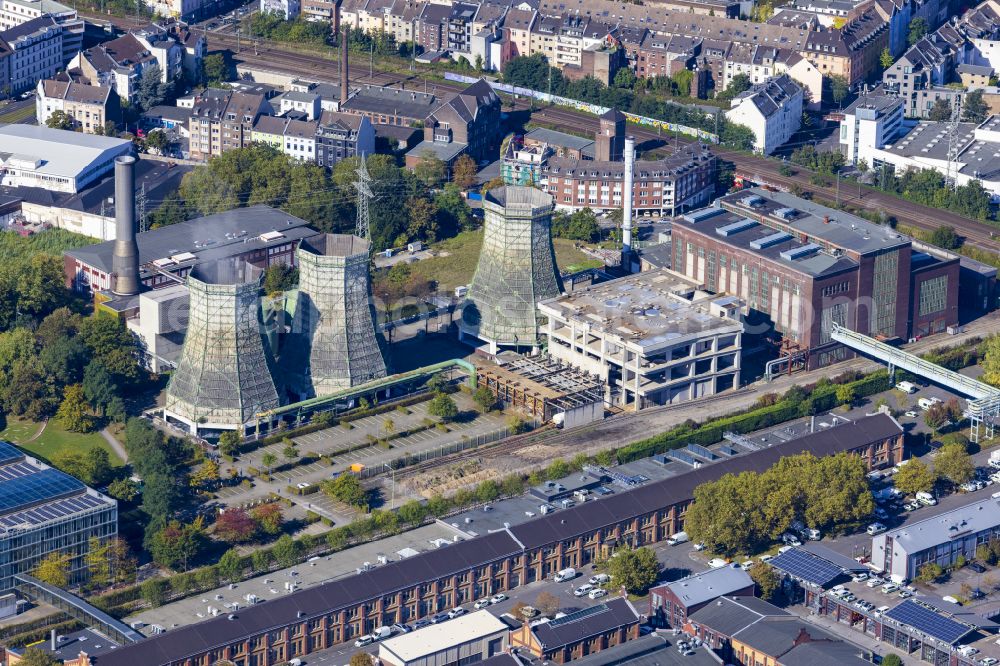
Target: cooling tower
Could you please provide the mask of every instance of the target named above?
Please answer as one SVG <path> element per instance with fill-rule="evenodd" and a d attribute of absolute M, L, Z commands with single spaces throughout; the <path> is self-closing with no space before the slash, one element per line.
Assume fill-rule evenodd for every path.
<path fill-rule="evenodd" d="M 386 366 L 379 343 L 370 291 L 369 266 L 369 242 L 354 235 L 327 234 L 302 241 L 297 252 L 299 267 L 299 288 L 291 335 L 286 341 L 280 365 L 288 372 L 289 389 L 304 396 L 321 396 L 386 376 Z"/>
<path fill-rule="evenodd" d="M 260 285 L 259 270 L 243 262 L 226 261 L 194 268 L 187 280 L 190 296 L 189 322 L 178 366 L 168 385 L 165 414 L 188 424 L 195 433 L 203 429 L 239 429 L 255 420 L 255 414 L 277 407 L 280 401 L 268 365 L 261 334 Z"/>
<path fill-rule="evenodd" d="M 533 347 L 538 341 L 537 302 L 560 295 L 562 284 L 556 268 L 551 233 L 551 217 L 554 205 L 551 195 L 531 187 L 507 186 L 490 190 L 484 198 L 485 232 L 479 259 L 460 326 L 463 336 L 471 336 L 490 343 L 492 353 L 496 353 L 498 346 Z"/>

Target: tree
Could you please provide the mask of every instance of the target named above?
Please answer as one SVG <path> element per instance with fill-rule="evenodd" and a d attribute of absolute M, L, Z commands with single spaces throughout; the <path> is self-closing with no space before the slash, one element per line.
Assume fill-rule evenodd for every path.
<path fill-rule="evenodd" d="M 243 439 L 241 432 L 235 431 L 227 431 L 221 434 L 218 441 L 220 451 L 223 455 L 232 457 L 238 454 Z"/>
<path fill-rule="evenodd" d="M 175 520 L 171 520 L 161 529 L 153 534 L 149 549 L 154 559 L 158 564 L 173 569 L 187 570 L 191 561 L 198 555 L 204 544 L 203 520 L 198 518 L 190 524 L 182 524 Z"/>
<path fill-rule="evenodd" d="M 50 128 L 62 130 L 72 130 L 74 127 L 74 119 L 68 114 L 61 110 L 56 110 L 45 120 L 45 125 Z"/>
<path fill-rule="evenodd" d="M 259 528 L 264 534 L 271 535 L 275 535 L 280 533 L 283 522 L 283 518 L 281 506 L 275 502 L 269 502 L 253 508 L 251 512 L 251 516 Z"/>
<path fill-rule="evenodd" d="M 899 471 L 894 478 L 895 487 L 901 492 L 908 495 L 913 495 L 919 492 L 930 492 L 936 481 L 936 475 L 925 463 L 918 459 L 910 459 L 906 464 L 899 467 Z"/>
<path fill-rule="evenodd" d="M 217 519 L 215 525 L 215 535 L 225 542 L 234 544 L 250 542 L 257 532 L 257 524 L 244 509 L 237 507 L 227 508 Z"/>
<path fill-rule="evenodd" d="M 981 359 L 980 364 L 983 370 L 982 380 L 994 386 L 1000 386 L 1000 335 L 992 335 L 981 342 L 979 346 L 981 354 Z"/>
<path fill-rule="evenodd" d="M 781 579 L 772 566 L 765 562 L 757 561 L 748 570 L 749 575 L 754 581 L 760 593 L 761 598 L 769 602 L 773 600 L 776 594 L 780 590 L 781 584 Z"/>
<path fill-rule="evenodd" d="M 158 65 L 153 65 L 143 70 L 135 92 L 132 96 L 130 101 L 135 105 L 140 112 L 144 112 L 162 103 L 170 91 L 170 84 L 162 81 L 162 71 Z"/>
<path fill-rule="evenodd" d="M 228 549 L 221 557 L 218 563 L 218 570 L 221 577 L 230 581 L 238 581 L 241 579 L 244 566 L 243 560 L 235 549 Z"/>
<path fill-rule="evenodd" d="M 838 403 L 849 406 L 853 404 L 857 398 L 856 391 L 853 386 L 846 384 L 836 386 L 835 395 Z"/>
<path fill-rule="evenodd" d="M 731 100 L 741 93 L 751 88 L 751 81 L 749 75 L 743 73 L 739 73 L 732 77 L 732 78 L 724 91 L 716 95 L 718 99 Z"/>
<path fill-rule="evenodd" d="M 69 474 L 82 480 L 90 485 L 103 485 L 112 474 L 109 453 L 101 448 L 96 447 L 83 452 L 75 451 L 65 451 L 53 455 L 52 462 L 55 467 Z"/>
<path fill-rule="evenodd" d="M 142 376 L 138 363 L 139 351 L 136 337 L 127 328 L 124 323 L 116 317 L 100 314 L 96 314 L 84 319 L 81 323 L 79 333 L 84 343 L 91 352 L 92 362 L 97 361 L 105 368 L 119 388 L 125 388 L 136 382 Z"/>
<path fill-rule="evenodd" d="M 213 459 L 207 459 L 189 476 L 189 485 L 193 488 L 212 488 L 217 484 L 220 478 L 219 466 Z"/>
<path fill-rule="evenodd" d="M 280 567 L 288 567 L 297 563 L 300 557 L 301 547 L 299 543 L 291 538 L 289 535 L 285 534 L 280 537 L 275 544 L 272 550 L 275 559 Z"/>
<path fill-rule="evenodd" d="M 139 488 L 137 484 L 130 479 L 124 478 L 122 479 L 117 479 L 111 482 L 108 487 L 108 494 L 112 497 L 120 501 L 127 503 L 133 501 L 139 492 Z"/>
<path fill-rule="evenodd" d="M 975 474 L 975 465 L 965 447 L 960 443 L 949 443 L 940 448 L 934 462 L 935 472 L 941 477 L 956 485 L 968 482 Z"/>
<path fill-rule="evenodd" d="M 147 150 L 151 149 L 160 155 L 164 154 L 170 145 L 170 140 L 166 132 L 163 129 L 157 128 L 148 132 L 145 139 L 144 144 Z"/>
<path fill-rule="evenodd" d="M 434 242 L 438 237 L 437 214 L 437 208 L 434 202 L 422 197 L 415 197 L 408 200 L 406 204 L 409 220 L 406 236 L 408 240 L 415 240 L 419 239 L 429 242 Z"/>
<path fill-rule="evenodd" d="M 880 64 L 883 69 L 886 69 L 892 66 L 894 62 L 894 59 L 887 46 L 882 51 L 880 55 Z"/>
<path fill-rule="evenodd" d="M 69 554 L 56 551 L 50 553 L 40 560 L 32 571 L 32 575 L 43 582 L 60 588 L 64 588 L 68 585 L 69 581 L 71 559 Z"/>
<path fill-rule="evenodd" d="M 89 432 L 93 429 L 93 421 L 88 412 L 88 405 L 84 395 L 83 387 L 79 384 L 74 384 L 64 388 L 64 397 L 57 413 L 57 418 L 65 429 L 74 432 L 84 433 Z"/>
<path fill-rule="evenodd" d="M 758 3 L 751 9 L 751 20 L 760 23 L 765 23 L 774 15 L 774 7 L 772 2 L 768 1 Z"/>
<path fill-rule="evenodd" d="M 929 25 L 926 19 L 920 17 L 916 17 L 911 20 L 908 29 L 908 34 L 907 41 L 909 46 L 913 46 L 918 41 L 929 32 Z"/>
<path fill-rule="evenodd" d="M 937 580 L 942 576 L 944 572 L 941 566 L 933 562 L 929 562 L 921 566 L 916 577 L 916 580 L 927 583 L 931 583 Z"/>
<path fill-rule="evenodd" d="M 962 104 L 962 122 L 982 123 L 989 114 L 989 107 L 983 98 L 983 94 L 982 90 L 975 90 L 965 95 Z"/>
<path fill-rule="evenodd" d="M 230 79 L 230 69 L 222 53 L 213 53 L 202 57 L 202 79 L 210 86 L 216 86 Z"/>
<path fill-rule="evenodd" d="M 169 581 L 162 578 L 150 578 L 143 582 L 140 587 L 140 593 L 143 599 L 147 601 L 154 608 L 159 606 L 166 602 L 169 585 Z"/>
<path fill-rule="evenodd" d="M 695 96 L 691 91 L 692 83 L 694 79 L 694 74 L 691 70 L 683 69 L 675 73 L 671 78 L 676 94 L 680 96 Z"/>
<path fill-rule="evenodd" d="M 23 654 L 17 662 L 19 666 L 59 666 L 60 662 L 47 652 L 40 648 L 35 646 L 30 646 L 25 649 Z"/>
<path fill-rule="evenodd" d="M 450 396 L 443 394 L 439 394 L 428 403 L 428 414 L 438 417 L 442 422 L 446 423 L 452 421 L 457 417 L 458 413 L 457 405 Z"/>
<path fill-rule="evenodd" d="M 365 652 L 356 652 L 350 657 L 349 666 L 372 666 L 372 656 Z"/>
<path fill-rule="evenodd" d="M 882 666 L 903 666 L 903 663 L 901 659 L 898 655 L 890 653 L 884 656 L 882 660 Z"/>
<path fill-rule="evenodd" d="M 553 216 L 552 225 L 552 235 L 558 237 L 587 242 L 595 242 L 600 240 L 600 227 L 595 214 L 590 208 L 586 207 L 569 215 L 560 212 Z"/>
<path fill-rule="evenodd" d="M 18 279 L 18 290 L 17 307 L 21 313 L 30 315 L 38 319 L 42 319 L 57 309 L 65 305 L 68 298 L 64 283 L 65 279 L 61 260 L 51 255 L 40 253 L 31 258 L 26 270 L 21 273 Z"/>
<path fill-rule="evenodd" d="M 924 419 L 925 425 L 932 430 L 935 436 L 939 429 L 945 426 L 948 422 L 948 413 L 943 403 L 935 403 L 928 408 L 924 413 Z"/>
<path fill-rule="evenodd" d="M 277 457 L 274 453 L 270 452 L 265 452 L 262 457 L 261 461 L 265 468 L 269 474 L 271 470 L 277 461 Z"/>
<path fill-rule="evenodd" d="M 840 75 L 832 75 L 828 77 L 830 86 L 831 98 L 840 108 L 848 93 L 850 88 L 849 83 L 845 77 Z"/>
<path fill-rule="evenodd" d="M 299 457 L 299 450 L 290 440 L 283 448 L 282 453 L 285 458 L 291 461 Z"/>
<path fill-rule="evenodd" d="M 435 194 L 434 202 L 437 207 L 439 235 L 443 237 L 450 237 L 462 231 L 474 228 L 475 224 L 470 208 L 458 185 L 454 183 L 450 183 Z"/>
<path fill-rule="evenodd" d="M 299 278 L 299 272 L 297 268 L 281 263 L 276 263 L 269 266 L 265 271 L 263 286 L 264 293 L 269 295 L 276 294 L 293 289 L 297 286 Z"/>
<path fill-rule="evenodd" d="M 934 229 L 929 235 L 927 239 L 930 243 L 944 249 L 955 250 L 959 248 L 961 244 L 961 239 L 957 234 L 953 226 L 941 226 Z"/>
<path fill-rule="evenodd" d="M 633 89 L 636 83 L 637 79 L 635 74 L 630 67 L 621 67 L 616 73 L 613 80 L 613 85 L 618 88 L 629 89 L 629 90 Z"/>
<path fill-rule="evenodd" d="M 478 168 L 476 163 L 469 155 L 462 154 L 456 161 L 452 169 L 452 182 L 462 190 L 467 190 L 475 186 L 477 182 Z"/>
<path fill-rule="evenodd" d="M 951 103 L 946 99 L 937 99 L 931 108 L 928 113 L 928 119 L 932 121 L 941 122 L 950 120 L 953 113 Z"/>
<path fill-rule="evenodd" d="M 442 183 L 445 179 L 447 174 L 447 165 L 431 151 L 427 150 L 420 156 L 420 160 L 414 168 L 414 175 L 428 187 L 435 187 Z"/>
<path fill-rule="evenodd" d="M 542 591 L 538 596 L 535 601 L 534 607 L 542 614 L 548 616 L 552 616 L 557 613 L 561 605 L 559 598 L 546 591 Z"/>
<path fill-rule="evenodd" d="M 486 413 L 491 411 L 497 406 L 497 398 L 487 386 L 479 386 L 472 396 L 474 400 L 480 408 L 482 412 Z"/>
<path fill-rule="evenodd" d="M 335 478 L 322 482 L 321 487 L 322 491 L 333 499 L 355 507 L 367 508 L 368 502 L 368 497 L 357 476 L 351 473 L 343 472 Z"/>
<path fill-rule="evenodd" d="M 630 593 L 639 594 L 645 593 L 656 581 L 660 571 L 660 565 L 654 552 L 645 546 L 637 549 L 619 549 L 614 556 L 608 560 L 608 570 L 614 584 L 623 587 Z"/>

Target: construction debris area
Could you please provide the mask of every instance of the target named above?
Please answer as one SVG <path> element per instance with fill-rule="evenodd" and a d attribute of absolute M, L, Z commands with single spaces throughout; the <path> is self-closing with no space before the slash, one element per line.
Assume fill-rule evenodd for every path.
<path fill-rule="evenodd" d="M 478 384 L 487 387 L 506 407 L 516 409 L 542 422 L 551 421 L 560 427 L 571 428 L 603 419 L 605 388 L 599 378 L 564 364 L 547 356 L 521 356 L 508 352 L 496 356 L 496 362 L 480 359 L 475 360 Z"/>

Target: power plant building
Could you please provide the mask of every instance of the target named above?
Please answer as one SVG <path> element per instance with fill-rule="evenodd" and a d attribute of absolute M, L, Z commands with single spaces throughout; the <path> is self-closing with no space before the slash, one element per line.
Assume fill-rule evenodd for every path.
<path fill-rule="evenodd" d="M 290 372 L 290 390 L 309 397 L 321 396 L 387 376 L 386 367 L 378 339 L 370 290 L 369 265 L 370 242 L 354 235 L 338 234 L 324 234 L 302 242 L 297 252 L 300 271 L 299 284 L 291 334 L 285 342 L 286 353 L 282 354 L 281 365 Z"/>
<path fill-rule="evenodd" d="M 551 357 L 598 377 L 606 389 L 605 403 L 635 410 L 693 400 L 736 388 L 740 385 L 740 358 L 743 328 L 739 300 L 728 296 L 713 296 L 697 289 L 696 284 L 661 269 L 637 274 L 593 286 L 541 303 L 538 310 L 548 319 L 543 331 Z"/>
<path fill-rule="evenodd" d="M 504 186 L 489 191 L 484 198 L 485 232 L 479 259 L 460 324 L 460 337 L 475 338 L 488 343 L 490 354 L 495 355 L 500 347 L 514 348 L 537 347 L 539 342 L 537 303 L 558 296 L 563 288 L 556 266 L 551 235 L 552 196 L 535 188 L 519 186 Z"/>
<path fill-rule="evenodd" d="M 263 344 L 260 299 L 260 272 L 252 266 L 240 261 L 225 261 L 196 267 L 186 279 L 190 297 L 189 322 L 178 366 L 168 384 L 164 417 L 184 424 L 196 435 L 203 430 L 239 430 L 255 422 L 258 414 L 278 407 L 279 400 Z"/>

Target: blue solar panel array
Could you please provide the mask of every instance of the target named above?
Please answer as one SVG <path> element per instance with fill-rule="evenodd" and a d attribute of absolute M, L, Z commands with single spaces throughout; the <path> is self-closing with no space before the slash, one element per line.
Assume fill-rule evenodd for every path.
<path fill-rule="evenodd" d="M 554 619 L 548 623 L 550 627 L 555 627 L 574 622 L 608 610 L 608 607 L 604 604 L 600 604 L 594 606 L 588 607 L 581 610 L 570 613 L 562 617 Z"/>
<path fill-rule="evenodd" d="M 8 442 L 0 440 L 0 465 L 4 465 L 24 459 L 24 453 Z"/>
<path fill-rule="evenodd" d="M 773 558 L 769 563 L 775 568 L 783 571 L 794 577 L 813 584 L 825 587 L 844 574 L 843 570 L 838 566 L 800 549 L 794 548 Z"/>
<path fill-rule="evenodd" d="M 30 475 L 22 476 L 0 483 L 0 514 L 5 514 L 33 506 L 44 502 L 84 491 L 86 487 L 82 482 L 60 471 L 49 468 Z"/>
<path fill-rule="evenodd" d="M 972 631 L 971 627 L 940 614 L 933 609 L 912 600 L 906 600 L 895 607 L 886 612 L 884 616 L 911 627 L 942 642 L 953 644 Z"/>

